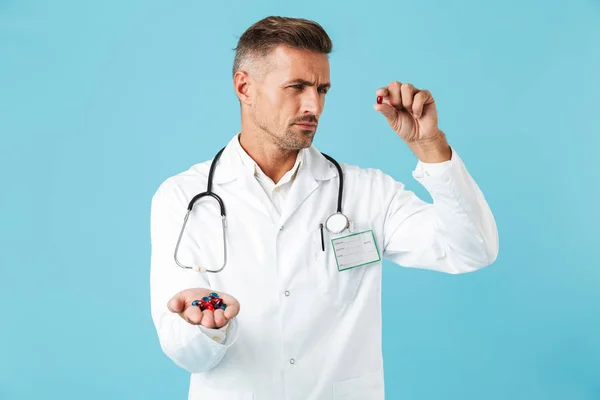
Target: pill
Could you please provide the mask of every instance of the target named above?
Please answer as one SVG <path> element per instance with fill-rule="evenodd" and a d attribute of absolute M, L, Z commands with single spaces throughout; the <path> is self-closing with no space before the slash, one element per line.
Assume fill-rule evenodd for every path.
<path fill-rule="evenodd" d="M 376 98 L 377 104 L 382 104 L 383 98 L 382 96 L 377 96 L 377 100 Z"/>
<path fill-rule="evenodd" d="M 219 298 L 217 293 L 211 293 L 210 296 L 206 296 L 199 300 L 195 300 L 192 302 L 192 306 L 199 307 L 201 311 L 207 310 L 211 311 L 215 311 L 216 309 L 220 309 L 225 310 L 227 306 L 224 304 L 223 299 Z"/>
<path fill-rule="evenodd" d="M 202 310 L 206 307 L 207 304 L 210 304 L 210 301 L 199 300 L 198 302 L 198 306 L 200 306 Z"/>

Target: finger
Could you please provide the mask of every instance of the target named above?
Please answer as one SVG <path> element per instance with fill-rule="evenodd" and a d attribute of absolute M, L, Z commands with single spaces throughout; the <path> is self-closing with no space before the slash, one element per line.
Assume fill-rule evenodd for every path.
<path fill-rule="evenodd" d="M 219 328 L 225 325 L 228 321 L 224 314 L 224 311 L 222 309 L 218 309 L 213 312 L 214 322 L 217 328 Z"/>
<path fill-rule="evenodd" d="M 394 81 L 388 86 L 389 94 L 389 103 L 394 107 L 398 109 L 402 109 L 402 97 L 400 89 L 401 89 L 401 83 Z"/>
<path fill-rule="evenodd" d="M 402 105 L 405 109 L 412 113 L 413 111 L 413 103 L 415 92 L 417 92 L 416 88 L 411 84 L 403 84 L 400 89 L 401 93 Z"/>
<path fill-rule="evenodd" d="M 414 97 L 413 110 L 414 117 L 419 119 L 422 115 L 425 106 L 434 102 L 433 98 L 431 94 L 428 90 L 419 91 Z"/>
<path fill-rule="evenodd" d="M 228 320 L 232 319 L 233 318 L 238 314 L 240 310 L 240 306 L 238 302 L 237 301 L 235 302 L 227 305 L 226 309 L 224 311 L 224 317 Z"/>
<path fill-rule="evenodd" d="M 201 324 L 205 327 L 211 329 L 215 328 L 215 323 L 214 318 L 213 311 L 209 310 L 204 310 L 202 313 L 202 317 Z"/>
<path fill-rule="evenodd" d="M 376 90 L 376 95 L 379 96 L 385 97 L 389 96 L 389 91 L 388 87 L 382 87 Z"/>
<path fill-rule="evenodd" d="M 197 325 L 201 323 L 202 319 L 203 319 L 202 312 L 199 307 L 195 306 L 189 306 L 179 315 L 185 320 L 191 324 Z"/>
<path fill-rule="evenodd" d="M 395 108 L 388 104 L 383 103 L 385 104 L 375 104 L 374 107 L 375 110 L 381 113 L 385 116 L 388 121 L 388 122 L 393 124 L 396 120 L 398 116 L 398 112 Z"/>
<path fill-rule="evenodd" d="M 186 308 L 190 306 L 193 300 L 197 299 L 198 291 L 203 289 L 193 288 L 183 290 L 175 295 L 167 304 L 168 307 L 171 312 L 179 313 L 183 312 Z"/>
<path fill-rule="evenodd" d="M 168 309 L 172 312 L 175 313 L 180 313 L 185 310 L 186 304 L 185 299 L 180 293 L 171 298 L 167 304 Z"/>

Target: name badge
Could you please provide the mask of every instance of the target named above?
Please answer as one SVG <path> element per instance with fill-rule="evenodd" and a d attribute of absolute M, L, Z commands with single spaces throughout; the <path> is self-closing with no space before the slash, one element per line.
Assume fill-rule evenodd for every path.
<path fill-rule="evenodd" d="M 332 243 L 338 270 L 341 271 L 381 261 L 381 259 L 372 229 L 367 231 L 354 233 L 345 236 L 332 239 Z"/>

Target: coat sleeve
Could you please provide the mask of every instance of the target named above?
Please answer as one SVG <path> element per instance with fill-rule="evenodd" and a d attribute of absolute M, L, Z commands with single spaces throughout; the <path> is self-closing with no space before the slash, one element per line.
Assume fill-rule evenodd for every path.
<path fill-rule="evenodd" d="M 499 249 L 497 226 L 491 210 L 478 186 L 468 172 L 464 164 L 454 149 L 452 149 L 452 160 L 440 165 L 428 165 L 419 162 L 413 174 L 414 178 L 427 189 L 433 200 L 432 204 L 424 202 L 412 192 L 405 189 L 404 185 L 386 176 L 383 180 L 384 192 L 382 198 L 386 199 L 383 237 L 385 258 L 401 266 L 426 269 L 455 274 L 471 272 L 487 266 L 496 260 Z"/>
<path fill-rule="evenodd" d="M 210 370 L 219 363 L 230 346 L 234 344 L 237 333 L 237 322 L 235 317 L 222 329 L 209 329 L 188 323 L 178 315 L 169 311 L 167 303 L 174 295 L 182 290 L 192 288 L 210 288 L 209 283 L 203 274 L 179 267 L 174 261 L 174 251 L 187 207 L 179 187 L 166 180 L 152 197 L 150 230 L 151 242 L 151 270 L 150 274 L 151 314 L 162 350 L 175 364 L 191 373 L 200 373 Z M 182 240 L 179 251 L 179 259 L 183 262 L 193 262 L 195 252 L 192 247 L 192 243 L 186 243 Z"/>

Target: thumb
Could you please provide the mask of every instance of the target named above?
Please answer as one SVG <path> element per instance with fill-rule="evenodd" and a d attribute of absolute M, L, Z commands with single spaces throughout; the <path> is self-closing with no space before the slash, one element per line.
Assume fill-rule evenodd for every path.
<path fill-rule="evenodd" d="M 391 125 L 394 125 L 398 117 L 398 112 L 395 108 L 388 104 L 384 103 L 380 104 L 376 104 L 374 105 L 374 109 L 384 115 L 388 121 Z"/>
<path fill-rule="evenodd" d="M 182 312 L 185 308 L 185 301 L 183 297 L 179 294 L 177 294 L 169 301 L 167 305 L 169 310 L 174 313 L 178 313 Z"/>

